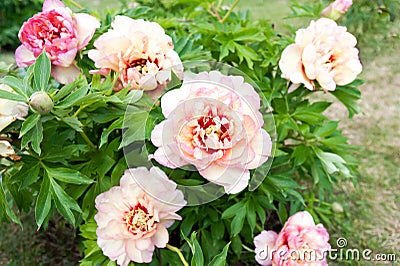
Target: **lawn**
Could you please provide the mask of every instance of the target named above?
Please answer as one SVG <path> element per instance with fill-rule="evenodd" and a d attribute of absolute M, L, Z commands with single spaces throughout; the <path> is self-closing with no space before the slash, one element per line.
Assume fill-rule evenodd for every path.
<path fill-rule="evenodd" d="M 356 116 L 351 120 L 347 118 L 347 114 L 344 108 L 338 103 L 333 104 L 327 111 L 327 115 L 333 118 L 341 120 L 341 128 L 350 139 L 350 143 L 360 146 L 355 155 L 360 159 L 359 174 L 356 185 L 350 182 L 342 182 L 336 190 L 336 201 L 343 206 L 345 211 L 345 221 L 341 227 L 329 229 L 332 239 L 343 237 L 347 239 L 349 247 L 360 249 L 371 249 L 373 254 L 382 253 L 396 253 L 400 259 L 400 184 L 398 180 L 400 173 L 400 101 L 399 89 L 400 85 L 399 46 L 400 27 L 396 26 L 386 37 L 379 47 L 372 48 L 368 46 L 369 42 L 363 42 L 360 47 L 364 70 L 361 77 L 366 83 L 361 87 L 362 95 L 361 103 L 363 114 Z M 33 214 L 23 216 L 24 231 L 20 231 L 19 226 L 3 224 L 0 228 L 0 265 L 7 265 L 50 264 L 74 265 L 79 256 L 74 238 L 74 231 L 57 218 L 50 230 L 46 232 L 36 232 Z M 264 18 L 279 22 L 290 13 L 286 0 L 267 1 L 263 0 L 248 0 L 239 2 L 238 9 L 249 9 L 255 18 Z M 104 13 L 103 2 L 107 8 L 113 5 L 112 1 L 96 1 L 91 2 L 92 7 L 98 10 L 99 15 Z M 357 262 L 353 261 L 347 262 L 342 261 L 331 264 L 342 265 L 347 263 L 351 265 L 382 265 L 382 262 L 364 261 Z M 0 60 L 9 63 L 13 62 L 13 53 L 4 51 L 0 56 Z M 86 4 L 81 0 L 77 3 Z M 335 243 L 331 242 L 334 249 Z"/>

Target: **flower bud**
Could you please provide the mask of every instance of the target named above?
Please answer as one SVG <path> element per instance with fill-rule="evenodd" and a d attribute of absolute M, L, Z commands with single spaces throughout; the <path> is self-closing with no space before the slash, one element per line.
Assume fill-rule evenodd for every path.
<path fill-rule="evenodd" d="M 352 4 L 352 0 L 337 0 L 333 2 L 321 12 L 321 16 L 332 19 L 333 20 L 337 20 L 349 9 Z"/>
<path fill-rule="evenodd" d="M 39 92 L 35 92 L 30 98 L 30 106 L 36 111 L 40 114 L 46 114 L 50 112 L 52 110 L 53 106 L 53 102 L 52 100 L 46 92 L 40 91 Z"/>
<path fill-rule="evenodd" d="M 343 213 L 344 211 L 344 210 L 341 204 L 340 204 L 336 202 L 335 201 L 332 205 L 332 208 L 333 212 L 338 213 Z"/>

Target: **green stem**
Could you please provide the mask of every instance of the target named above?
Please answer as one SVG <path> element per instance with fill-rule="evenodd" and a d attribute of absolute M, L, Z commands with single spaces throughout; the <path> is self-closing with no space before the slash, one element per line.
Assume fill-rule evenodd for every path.
<path fill-rule="evenodd" d="M 172 251 L 177 253 L 182 262 L 184 266 L 189 266 L 189 265 L 185 259 L 180 249 L 171 245 L 168 244 L 166 245 L 167 249 L 168 249 Z"/>
<path fill-rule="evenodd" d="M 79 9 L 84 9 L 84 7 L 78 3 L 73 0 L 68 0 L 69 3 L 73 5 Z"/>
<path fill-rule="evenodd" d="M 261 231 L 262 231 L 265 229 L 262 227 L 258 224 L 256 224 L 256 228 Z"/>
<path fill-rule="evenodd" d="M 223 18 L 223 19 L 219 22 L 224 23 L 229 16 L 232 12 L 235 7 L 237 6 L 240 1 L 241 0 L 236 0 L 230 8 Z"/>
<path fill-rule="evenodd" d="M 80 106 L 78 110 L 71 116 L 73 117 L 77 117 L 80 112 L 89 105 L 82 105 L 84 106 Z"/>
<path fill-rule="evenodd" d="M 82 132 L 78 132 L 80 133 L 82 137 L 91 148 L 95 150 L 97 149 L 96 147 L 91 141 L 85 133 L 84 131 L 80 131 Z"/>
<path fill-rule="evenodd" d="M 243 244 L 242 245 L 242 246 L 245 250 L 250 252 L 253 253 L 254 251 L 254 250 L 250 248 Z"/>

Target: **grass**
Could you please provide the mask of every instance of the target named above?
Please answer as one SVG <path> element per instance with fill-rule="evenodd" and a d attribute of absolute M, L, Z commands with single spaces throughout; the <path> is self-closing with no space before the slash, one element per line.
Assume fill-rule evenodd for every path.
<path fill-rule="evenodd" d="M 378 47 L 375 43 L 363 42 L 360 47 L 364 70 L 361 76 L 366 82 L 361 88 L 363 94 L 361 103 L 363 114 L 357 116 L 352 120 L 348 120 L 346 111 L 342 105 L 338 103 L 333 104 L 328 111 L 327 115 L 336 120 L 340 120 L 344 134 L 350 138 L 350 143 L 361 146 L 356 155 L 360 160 L 359 168 L 360 172 L 356 186 L 349 182 L 341 182 L 335 192 L 337 201 L 344 206 L 346 213 L 346 221 L 341 228 L 330 228 L 331 238 L 346 237 L 350 248 L 373 249 L 373 254 L 382 253 L 395 253 L 400 258 L 400 188 L 398 180 L 400 176 L 400 103 L 399 91 L 400 83 L 400 71 L 398 49 L 399 41 L 395 37 L 400 35 L 400 26 L 393 27 L 387 38 L 380 42 Z M 27 215 L 23 217 L 25 231 L 21 231 L 17 225 L 1 225 L 0 230 L 0 264 L 19 265 L 36 263 L 40 264 L 53 263 L 56 259 L 58 264 L 74 264 L 79 258 L 74 237 L 74 232 L 60 221 L 55 220 L 47 232 L 36 231 L 33 215 Z M 268 6 L 265 0 L 240 1 L 239 8 L 250 10 L 255 18 L 266 18 L 279 23 L 290 11 L 285 0 L 268 1 Z M 341 261 L 330 263 L 332 265 L 398 265 L 400 264 L 368 261 Z M 1 53 L 0 61 L 12 62 L 13 57 L 12 53 Z M 90 2 L 95 8 L 103 7 L 103 3 L 107 2 L 108 7 L 113 5 L 112 1 L 97 1 Z M 374 45 L 381 50 L 369 48 Z M 52 253 L 52 251 L 59 250 L 59 254 Z M 333 241 L 331 247 L 336 248 Z"/>

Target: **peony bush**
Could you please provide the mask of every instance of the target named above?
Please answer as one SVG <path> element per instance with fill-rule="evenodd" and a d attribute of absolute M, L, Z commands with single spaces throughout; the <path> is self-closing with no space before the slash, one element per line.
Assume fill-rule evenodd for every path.
<path fill-rule="evenodd" d="M 310 22 L 309 27 L 291 32 L 278 32 L 269 21 L 255 21 L 247 14 L 222 5 L 220 1 L 160 1 L 159 6 L 144 0 L 127 5 L 103 18 L 79 11 L 74 12 L 59 0 L 44 0 L 43 9 L 23 24 L 19 34 L 21 45 L 15 52 L 18 69 L 6 73 L 0 80 L 0 154 L 1 158 L 0 219 L 20 224 L 20 212 L 34 212 L 38 229 L 45 230 L 54 215 L 60 215 L 75 228 L 80 237 L 81 265 L 227 265 L 327 265 L 330 247 L 328 230 L 333 223 L 339 222 L 332 199 L 332 189 L 341 180 L 354 178 L 357 164 L 346 138 L 338 128 L 339 121 L 330 120 L 325 114 L 331 104 L 330 93 L 346 106 L 350 117 L 360 112 L 357 101 L 360 97 L 358 74 L 362 71 L 355 37 L 331 18 L 319 18 Z M 309 251 L 314 257 L 301 256 Z M 327 9 L 338 8 L 335 2 Z"/>

